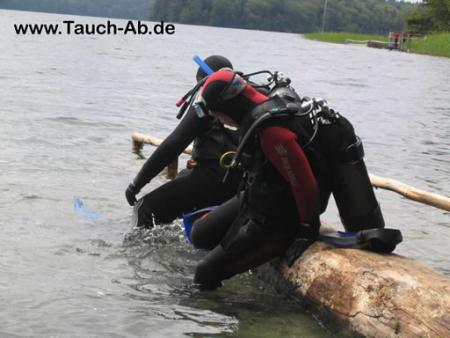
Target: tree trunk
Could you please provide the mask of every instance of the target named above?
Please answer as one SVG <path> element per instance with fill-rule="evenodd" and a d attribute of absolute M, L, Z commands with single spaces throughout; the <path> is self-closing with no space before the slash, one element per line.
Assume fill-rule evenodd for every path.
<path fill-rule="evenodd" d="M 450 337 L 450 279 L 443 275 L 413 260 L 395 254 L 383 255 L 356 249 L 344 249 L 336 248 L 322 242 L 316 242 L 304 252 L 290 269 L 283 259 L 276 260 L 258 269 L 259 275 L 299 298 L 329 329 L 338 329 L 353 336 L 376 337 Z"/>

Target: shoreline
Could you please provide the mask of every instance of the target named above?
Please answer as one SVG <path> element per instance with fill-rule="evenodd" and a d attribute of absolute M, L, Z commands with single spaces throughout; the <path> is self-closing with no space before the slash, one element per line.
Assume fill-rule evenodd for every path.
<path fill-rule="evenodd" d="M 425 55 L 450 58 L 450 32 L 439 32 L 437 33 L 431 33 L 421 38 L 416 38 L 405 43 L 404 49 L 399 51 L 421 55 Z M 346 44 L 346 41 L 361 41 L 361 46 L 367 46 L 367 41 L 376 42 L 381 42 L 383 45 L 389 42 L 387 36 L 368 34 L 360 34 L 341 32 L 334 32 L 324 33 L 316 32 L 314 33 L 309 33 L 301 34 L 307 39 L 317 41 L 342 44 Z"/>

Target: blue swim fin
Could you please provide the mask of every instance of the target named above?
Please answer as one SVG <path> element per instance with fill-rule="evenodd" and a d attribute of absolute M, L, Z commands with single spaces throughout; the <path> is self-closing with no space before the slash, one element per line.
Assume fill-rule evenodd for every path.
<path fill-rule="evenodd" d="M 351 247 L 355 247 L 358 243 L 358 233 L 356 232 L 349 232 L 338 231 L 334 232 L 328 233 L 320 236 L 320 240 L 321 240 L 327 243 L 332 244 L 336 246 L 346 248 Z"/>
<path fill-rule="evenodd" d="M 394 229 L 377 228 L 373 229 L 369 229 L 356 232 L 341 232 L 341 231 L 325 234 L 320 236 L 320 240 L 342 248 L 359 248 L 381 253 L 389 253 L 393 251 L 400 242 L 402 242 L 403 238 L 400 230 Z"/>
<path fill-rule="evenodd" d="M 183 214 L 182 216 L 184 227 L 186 239 L 191 243 L 192 243 L 191 238 L 191 234 L 192 226 L 195 221 L 211 211 L 216 208 L 216 206 L 212 206 L 210 207 L 209 207 L 198 210 L 188 213 Z"/>
<path fill-rule="evenodd" d="M 87 221 L 96 221 L 100 219 L 100 214 L 93 210 L 85 206 L 83 202 L 79 197 L 75 196 L 73 196 L 73 207 L 75 212 L 78 213 L 81 217 Z"/>

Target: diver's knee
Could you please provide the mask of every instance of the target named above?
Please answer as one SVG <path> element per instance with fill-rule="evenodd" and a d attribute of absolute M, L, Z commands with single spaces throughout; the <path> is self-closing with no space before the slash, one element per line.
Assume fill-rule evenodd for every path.
<path fill-rule="evenodd" d="M 207 233 L 203 227 L 201 226 L 203 221 L 199 220 L 195 222 L 194 223 L 191 232 L 190 237 L 191 241 L 195 248 L 207 250 L 212 250 L 215 246 L 216 243 L 212 243 Z"/>
<path fill-rule="evenodd" d="M 221 281 L 218 275 L 218 267 L 214 265 L 210 262 L 204 260 L 197 266 L 194 278 L 194 283 L 199 285 L 201 289 L 208 289 L 208 290 L 217 288 L 217 287 L 221 286 Z"/>
<path fill-rule="evenodd" d="M 202 284 L 206 283 L 210 275 L 211 270 L 212 272 L 211 265 L 204 261 L 201 261 L 196 268 L 194 279 L 194 283 L 201 284 Z"/>

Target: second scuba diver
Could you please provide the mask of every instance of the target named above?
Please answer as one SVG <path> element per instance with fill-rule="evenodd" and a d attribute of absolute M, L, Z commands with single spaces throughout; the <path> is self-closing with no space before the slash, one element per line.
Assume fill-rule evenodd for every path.
<path fill-rule="evenodd" d="M 344 227 L 348 232 L 384 227 L 384 220 L 372 188 L 364 162 L 362 145 L 349 121 L 326 105 L 325 101 L 305 98 L 301 100 L 294 92 L 268 96 L 257 91 L 239 75 L 231 71 L 222 70 L 210 75 L 203 86 L 195 107 L 218 118 L 224 123 L 239 127 L 241 137 L 240 144 L 231 166 L 245 171 L 245 186 L 243 192 L 194 223 L 191 236 L 194 246 L 211 250 L 197 267 L 194 281 L 207 290 L 220 286 L 221 281 L 248 270 L 283 254 L 298 236 L 312 240 L 318 238 L 320 223 L 319 216 L 326 208 L 330 194 L 334 195 Z M 215 234 L 204 241 L 205 233 Z"/>
<path fill-rule="evenodd" d="M 222 154 L 236 148 L 238 140 L 238 133 L 225 127 L 216 119 L 208 115 L 200 117 L 190 105 L 186 115 L 176 128 L 150 156 L 125 192 L 126 198 L 129 204 L 134 207 L 133 226 L 149 228 L 153 227 L 155 223 L 169 223 L 186 212 L 214 205 L 218 205 L 229 199 L 236 194 L 240 178 L 237 172 L 229 181 L 223 184 L 224 169 L 219 166 L 219 159 Z M 166 166 L 179 156 L 182 152 L 193 140 L 192 168 L 187 174 L 181 175 L 174 180 L 164 184 L 136 201 L 136 196 L 146 184 L 150 182 Z M 224 68 L 233 69 L 231 62 L 223 56 L 214 55 L 204 59 L 206 63 L 214 72 Z M 200 67 L 196 76 L 197 81 L 201 81 L 207 75 Z"/>

